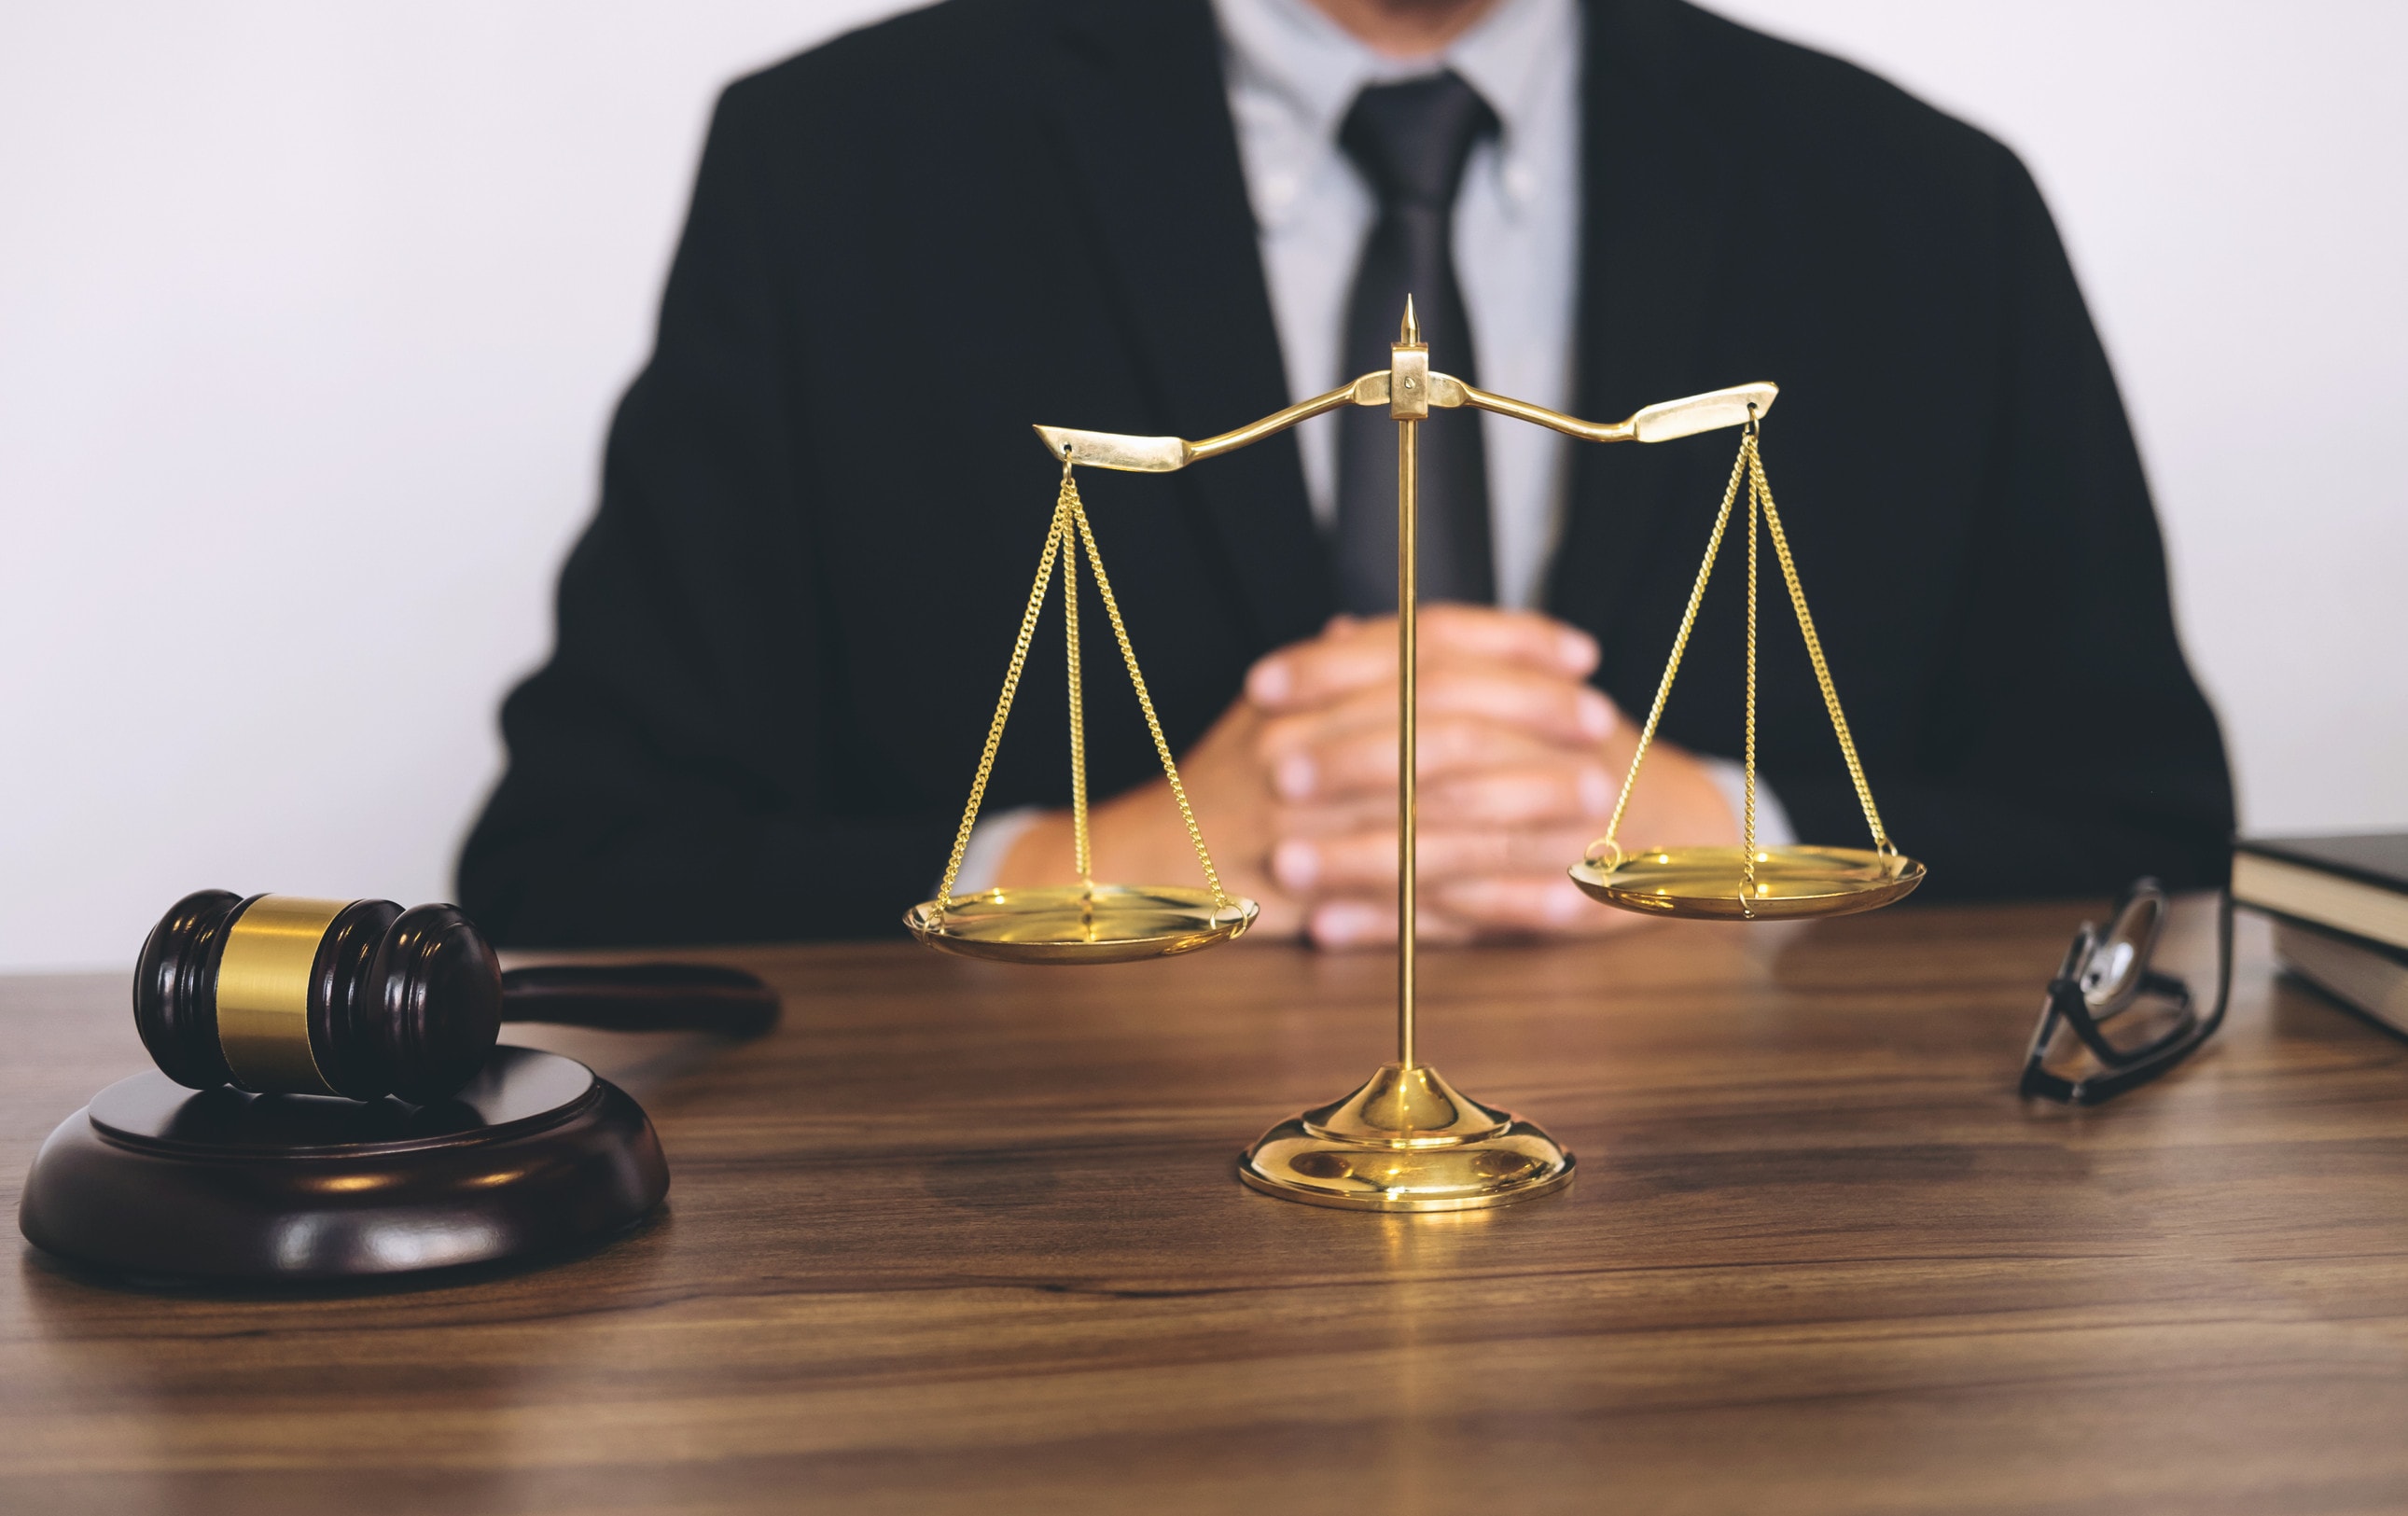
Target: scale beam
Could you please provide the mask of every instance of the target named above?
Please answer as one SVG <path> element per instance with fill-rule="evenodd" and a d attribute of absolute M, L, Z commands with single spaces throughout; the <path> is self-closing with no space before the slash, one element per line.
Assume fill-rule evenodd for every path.
<path fill-rule="evenodd" d="M 1778 386 L 1770 382 L 1748 384 L 1651 405 L 1620 422 L 1592 422 L 1514 398 L 1487 393 L 1445 373 L 1429 373 L 1427 405 L 1434 408 L 1474 408 L 1541 425 L 1591 443 L 1659 442 L 1746 423 L 1752 411 L 1760 421 L 1777 399 Z M 1173 436 L 1142 436 L 1038 425 L 1035 429 L 1054 457 L 1082 465 L 1135 472 L 1174 472 L 1193 463 L 1239 450 L 1342 406 L 1390 406 L 1391 374 L 1380 370 L 1225 434 L 1195 442 Z"/>

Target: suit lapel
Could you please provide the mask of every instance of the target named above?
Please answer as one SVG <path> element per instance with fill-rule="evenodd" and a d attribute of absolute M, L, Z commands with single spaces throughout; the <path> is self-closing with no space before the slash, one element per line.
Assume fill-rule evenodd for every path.
<path fill-rule="evenodd" d="M 1059 67 L 1047 94 L 1085 225 L 1091 229 L 1111 288 L 1103 292 L 1130 344 L 1148 409 L 1162 431 L 1195 438 L 1240 425 L 1288 404 L 1283 370 L 1219 64 L 1220 39 L 1205 0 L 1077 0 L 1059 33 Z M 1312 634 L 1332 604 L 1326 551 L 1312 522 L 1294 437 L 1283 436 L 1177 475 L 1178 487 L 1233 591 L 1257 651 Z"/>
<path fill-rule="evenodd" d="M 1703 85 L 1685 65 L 1668 0 L 1587 0 L 1584 67 L 1583 220 L 1577 380 L 1578 414 L 1610 421 L 1652 402 L 1772 375 L 1710 373 L 1717 330 L 1743 279 L 1741 212 L 1749 171 L 1744 149 L 1711 108 Z M 1632 459 L 1633 448 L 1580 447 L 1574 455 L 1564 533 L 1550 578 L 1549 606 L 1609 637 L 1654 556 L 1648 550 L 1676 502 L 1663 483 L 1665 460 Z"/>

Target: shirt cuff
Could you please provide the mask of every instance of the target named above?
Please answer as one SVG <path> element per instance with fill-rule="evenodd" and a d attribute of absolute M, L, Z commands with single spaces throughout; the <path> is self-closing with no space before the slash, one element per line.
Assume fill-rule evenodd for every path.
<path fill-rule="evenodd" d="M 1759 775 L 1756 787 L 1756 839 L 1759 848 L 1791 846 L 1798 840 L 1789 819 L 1778 797 Z M 1743 765 L 1728 758 L 1700 753 L 1696 755 L 1727 803 L 1735 820 L 1743 822 L 1745 802 L 1745 780 Z"/>
<path fill-rule="evenodd" d="M 1010 809 L 982 820 L 974 827 L 968 841 L 953 892 L 955 897 L 974 894 L 992 888 L 1014 843 L 1045 814 L 1042 807 L 1029 806 Z"/>

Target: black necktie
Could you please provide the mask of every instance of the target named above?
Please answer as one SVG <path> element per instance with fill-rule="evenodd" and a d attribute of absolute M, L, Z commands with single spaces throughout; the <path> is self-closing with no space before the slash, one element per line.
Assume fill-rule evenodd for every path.
<path fill-rule="evenodd" d="M 1452 250 L 1452 213 L 1466 163 L 1478 140 L 1498 129 L 1497 117 L 1474 89 L 1453 72 L 1364 90 L 1354 101 L 1339 140 L 1377 195 L 1380 212 L 1356 272 L 1344 329 L 1343 377 L 1386 369 L 1409 293 L 1435 368 L 1476 383 L 1469 323 L 1456 279 Z M 1484 460 L 1476 412 L 1435 411 L 1420 430 L 1419 595 L 1424 599 L 1489 603 L 1494 597 Z M 1340 606 L 1354 613 L 1393 612 L 1397 602 L 1397 425 L 1381 408 L 1348 408 L 1340 418 L 1337 560 Z"/>

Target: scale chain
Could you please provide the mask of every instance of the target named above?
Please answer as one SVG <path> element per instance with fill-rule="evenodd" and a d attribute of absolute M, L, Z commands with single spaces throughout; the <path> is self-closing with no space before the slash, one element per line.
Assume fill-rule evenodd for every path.
<path fill-rule="evenodd" d="M 1232 906 L 1210 855 L 1140 667 L 1092 531 L 1075 485 L 1066 468 L 1063 489 L 1064 507 L 1085 548 L 1088 561 L 1167 779 L 1218 910 Z"/>
<path fill-rule="evenodd" d="M 1585 856 L 1597 862 L 1601 850 L 1611 850 L 1618 863 L 1620 851 L 1616 837 L 1641 765 L 1654 738 L 1693 627 L 1745 472 L 1745 450 L 1735 463 L 1696 581 L 1693 586 L 1670 654 L 1603 837 L 1590 846 Z"/>
<path fill-rule="evenodd" d="M 1741 901 L 1742 916 L 1752 920 L 1756 891 L 1756 759 L 1758 549 L 1759 470 L 1751 466 L 1748 498 L 1743 799 L 1742 884 Z M 1756 457 L 1755 421 L 1751 410 L 1750 429 L 1742 440 L 1742 455 L 1753 464 Z"/>
<path fill-rule="evenodd" d="M 1742 479 L 1748 490 L 1749 581 L 1747 598 L 1745 754 L 1743 765 L 1743 908 L 1755 896 L 1756 854 L 1756 685 L 1758 558 L 1756 537 L 1758 512 L 1778 561 L 1820 691 L 1856 795 L 1878 852 L 1893 856 L 1897 851 L 1882 822 L 1835 688 L 1762 462 L 1756 425 L 1751 418 L 1659 685 L 1605 833 L 1584 855 L 1589 861 L 1612 866 L 1620 861 L 1619 830 L 1641 767 L 1652 745 L 1723 541 Z"/>
<path fill-rule="evenodd" d="M 1083 705 L 1076 543 L 1065 559 L 1064 585 L 1069 717 L 1074 855 L 1076 870 L 1082 884 L 1092 888 L 1092 860 L 1083 737 Z M 1056 513 L 1076 508 L 1075 488 L 1071 479 L 1072 462 L 1064 458 L 1062 491 Z"/>
<path fill-rule="evenodd" d="M 952 850 L 937 898 L 939 915 L 952 905 L 953 889 L 980 808 L 1059 551 L 1069 536 L 1069 509 L 1074 497 L 1066 467 L 1064 483 L 1033 587 L 1019 627 L 1002 692 L 989 728 L 971 791 Z"/>
<path fill-rule="evenodd" d="M 1879 853 L 1894 854 L 1897 849 L 1886 835 L 1841 705 L 1758 453 L 1751 437 L 1743 444 L 1742 454 L 1750 472 L 1753 491 L 1761 494 L 1768 531 L 1785 580 L 1814 673 L 1865 818 Z"/>

